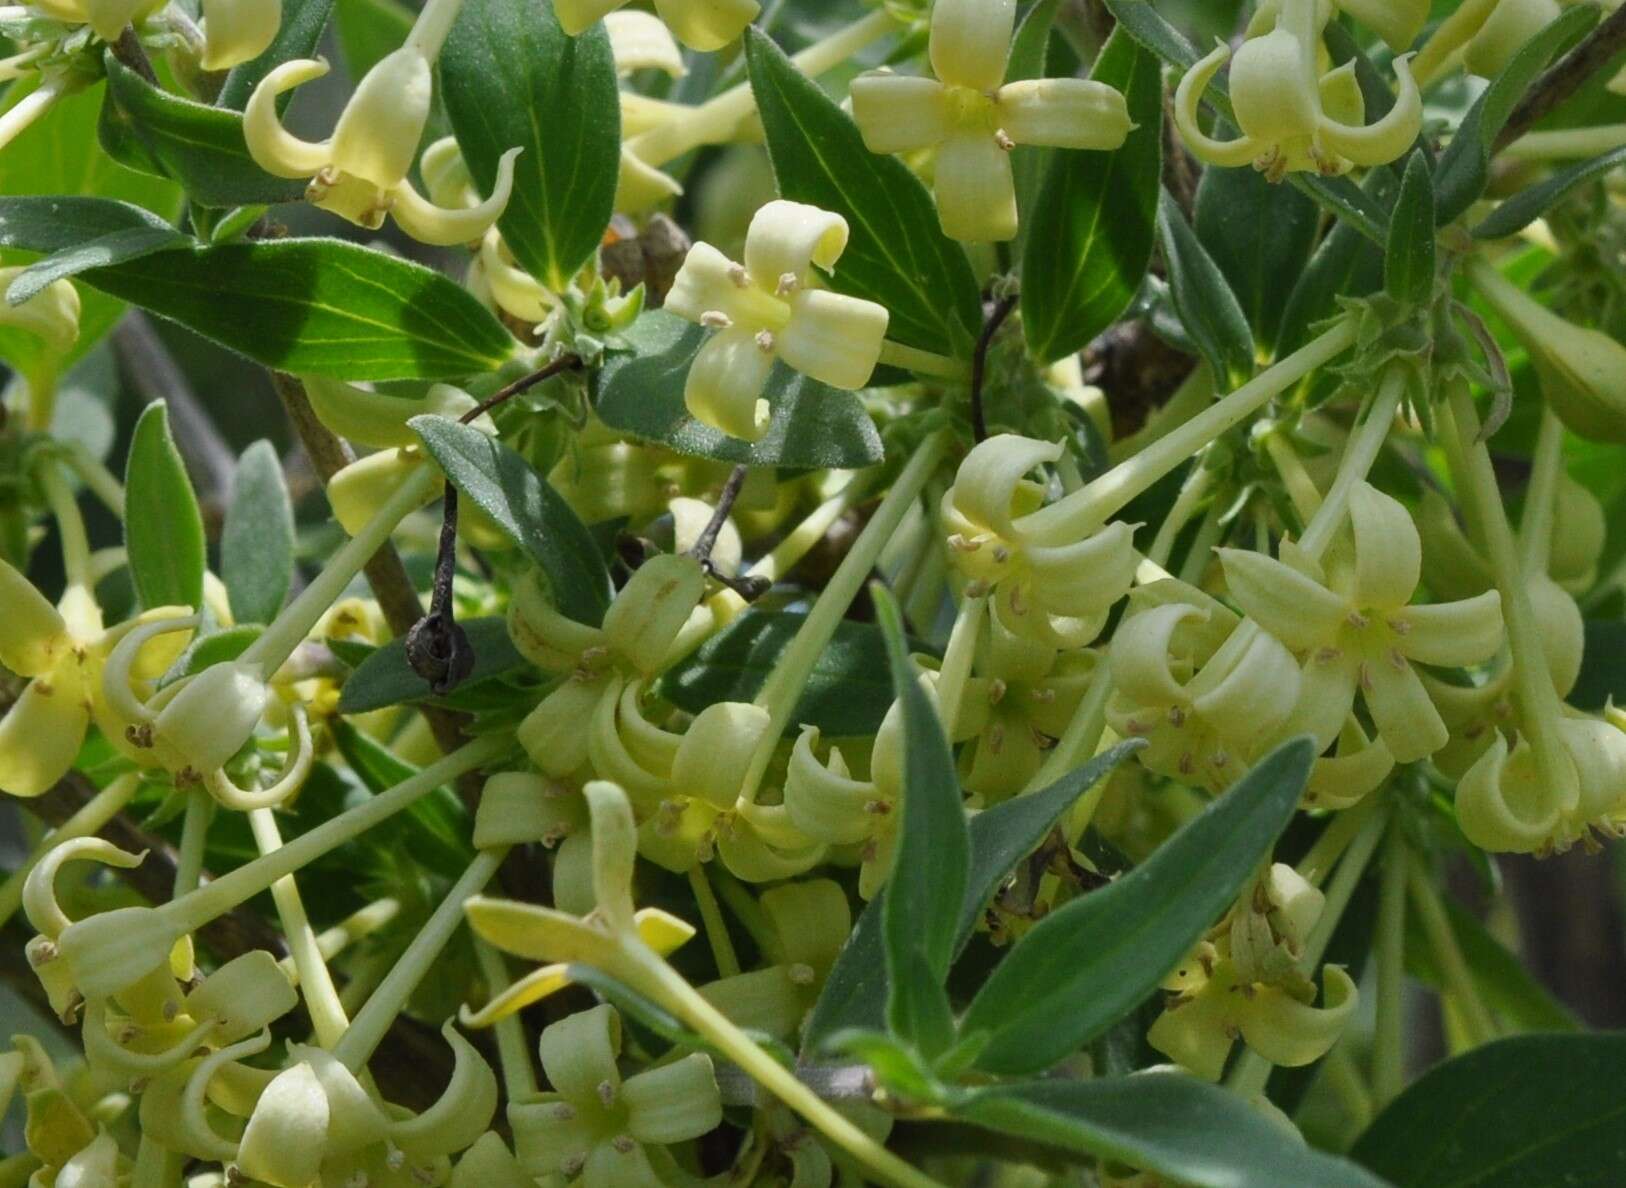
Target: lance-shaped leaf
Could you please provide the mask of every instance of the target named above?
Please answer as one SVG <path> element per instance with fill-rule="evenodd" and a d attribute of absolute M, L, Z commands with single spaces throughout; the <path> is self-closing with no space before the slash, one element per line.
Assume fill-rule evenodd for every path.
<path fill-rule="evenodd" d="M 131 575 L 141 603 L 149 609 L 166 606 L 201 607 L 206 555 L 204 528 L 196 496 L 170 432 L 166 405 L 159 401 L 147 407 L 136 425 L 127 461 L 125 478 L 126 498 L 125 538 Z"/>
<path fill-rule="evenodd" d="M 221 538 L 221 575 L 226 587 L 234 618 L 240 623 L 271 623 L 281 609 L 291 586 L 294 567 L 295 527 L 290 497 L 284 479 L 280 458 L 271 442 L 262 440 L 249 447 L 240 458 L 233 483 L 232 500 L 225 517 Z"/>
<path fill-rule="evenodd" d="M 1213 371 L 1217 384 L 1225 389 L 1233 378 L 1250 376 L 1254 366 L 1254 342 L 1247 318 L 1224 276 L 1197 237 L 1174 198 L 1165 189 L 1159 205 L 1157 223 L 1158 240 L 1169 274 L 1169 292 L 1182 325 Z"/>
<path fill-rule="evenodd" d="M 1401 302 L 1422 306 L 1431 298 L 1435 284 L 1436 258 L 1433 182 L 1427 159 L 1421 151 L 1415 151 L 1408 163 L 1391 219 L 1385 257 L 1385 285 L 1389 296 Z"/>

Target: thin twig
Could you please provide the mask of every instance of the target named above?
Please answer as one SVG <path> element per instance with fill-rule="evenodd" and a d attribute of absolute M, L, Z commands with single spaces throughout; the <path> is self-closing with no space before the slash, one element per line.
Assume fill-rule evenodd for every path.
<path fill-rule="evenodd" d="M 1543 74 L 1514 110 L 1495 140 L 1494 150 L 1498 152 L 1523 135 L 1535 124 L 1571 97 L 1590 79 L 1626 49 L 1626 6 L 1617 10 L 1594 29 L 1592 33 L 1562 60 Z"/>
<path fill-rule="evenodd" d="M 977 344 L 973 358 L 970 398 L 970 414 L 974 438 L 978 443 L 986 440 L 988 433 L 983 401 L 983 395 L 988 357 L 995 336 L 1014 310 L 1018 302 L 1016 294 L 1004 298 L 997 303 L 987 318 Z"/>
<path fill-rule="evenodd" d="M 709 577 L 733 591 L 747 602 L 754 602 L 765 594 L 772 586 L 772 582 L 764 577 L 751 577 L 737 578 L 723 572 L 712 560 L 712 554 L 748 476 L 749 468 L 741 463 L 733 469 L 721 492 L 712 517 L 688 553 L 698 560 Z"/>
<path fill-rule="evenodd" d="M 544 367 L 506 386 L 460 418 L 460 423 L 469 424 L 518 395 L 564 372 L 581 369 L 583 361 L 576 355 L 565 355 Z"/>
<path fill-rule="evenodd" d="M 409 664 L 415 673 L 429 683 L 433 692 L 440 697 L 450 693 L 472 673 L 475 659 L 467 634 L 456 621 L 453 594 L 456 566 L 459 496 L 457 489 L 448 483 L 445 491 L 443 516 L 429 610 L 406 635 L 406 653 Z"/>

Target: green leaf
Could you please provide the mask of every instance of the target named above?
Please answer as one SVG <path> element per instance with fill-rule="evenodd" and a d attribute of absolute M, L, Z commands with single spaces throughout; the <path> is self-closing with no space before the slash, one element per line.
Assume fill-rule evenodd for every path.
<path fill-rule="evenodd" d="M 1407 165 L 1390 223 L 1385 255 L 1385 285 L 1389 296 L 1400 302 L 1422 306 L 1432 298 L 1436 275 L 1436 254 L 1433 181 L 1426 155 L 1418 149 L 1412 155 Z"/>
<path fill-rule="evenodd" d="M 899 159 L 869 153 L 854 122 L 767 37 L 753 28 L 745 32 L 749 70 L 781 196 L 841 214 L 849 223 L 851 239 L 830 280 L 833 289 L 877 302 L 891 311 L 890 337 L 925 350 L 969 356 L 983 319 L 978 285 L 963 248 L 943 234 L 932 199 L 917 177 Z"/>
<path fill-rule="evenodd" d="M 644 313 L 621 340 L 626 349 L 612 349 L 595 379 L 595 412 L 607 426 L 638 438 L 662 444 L 679 453 L 728 463 L 799 468 L 859 469 L 879 462 L 885 453 L 876 428 L 856 394 L 835 390 L 776 362 L 764 392 L 772 408 L 772 420 L 762 440 L 750 444 L 700 424 L 689 415 L 683 399 L 689 369 L 708 331 L 662 310 Z"/>
<path fill-rule="evenodd" d="M 863 737 L 876 732 L 895 698 L 890 674 L 875 663 L 885 644 L 875 624 L 844 620 L 815 662 L 785 729 L 794 738 L 804 724 L 814 726 L 829 737 Z M 695 714 L 718 701 L 752 702 L 807 617 L 805 613 L 751 610 L 740 617 L 661 677 L 660 694 L 679 708 Z M 910 639 L 911 652 L 930 652 L 929 645 Z"/>
<path fill-rule="evenodd" d="M 479 302 L 449 278 L 399 257 L 331 239 L 286 240 L 195 246 L 140 260 L 89 269 L 79 274 L 83 282 L 180 324 L 271 368 L 344 380 L 449 379 L 498 370 L 514 352 L 513 338 Z M 48 225 L 52 201 L 39 198 L 0 198 L 0 245 L 50 252 L 76 243 L 63 228 Z M 123 204 L 105 202 L 92 211 L 79 199 L 72 210 L 78 227 L 133 216 Z"/>
<path fill-rule="evenodd" d="M 963 902 L 968 882 L 971 843 L 954 759 L 934 705 L 922 687 L 906 649 L 901 615 L 895 599 L 878 584 L 873 590 L 879 623 L 885 640 L 895 692 L 903 705 L 903 790 L 892 869 L 882 895 L 887 970 L 892 985 L 887 1014 L 894 1033 L 920 1043 L 929 1056 L 938 1055 L 952 1036 L 942 1035 L 941 1017 L 948 1009 L 943 985 L 955 948 L 958 919 L 942 907 Z"/>
<path fill-rule="evenodd" d="M 429 700 L 433 695 L 429 684 L 412 670 L 407 660 L 404 639 L 395 639 L 376 649 L 345 680 L 338 708 L 343 714 L 361 714 L 392 706 Z M 466 688 L 525 668 L 527 662 L 515 649 L 508 634 L 505 621 L 500 618 L 480 618 L 460 621 L 474 656 L 474 667 L 460 688 Z"/>
<path fill-rule="evenodd" d="M 1471 235 L 1480 239 L 1495 239 L 1513 235 L 1522 230 L 1579 187 L 1607 175 L 1626 162 L 1626 146 L 1587 160 L 1564 167 L 1540 183 L 1520 191 L 1503 202 L 1487 217 L 1472 229 Z"/>
<path fill-rule="evenodd" d="M 221 574 L 236 622 L 270 624 L 282 608 L 290 588 L 294 570 L 295 525 L 292 507 L 277 451 L 269 441 L 261 440 L 250 446 L 240 458 L 233 483 L 232 500 L 224 518 L 221 537 Z"/>
<path fill-rule="evenodd" d="M 1607 620 L 1588 620 L 1585 624 L 1585 646 L 1581 671 L 1575 685 L 1567 699 L 1573 706 L 1590 711 L 1601 710 L 1611 698 L 1618 705 L 1626 705 L 1626 667 L 1621 658 L 1626 655 L 1626 623 Z"/>
<path fill-rule="evenodd" d="M 1028 224 L 1022 266 L 1023 325 L 1029 348 L 1039 362 L 1050 362 L 1080 350 L 1122 315 L 1138 291 L 1151 258 L 1162 163 L 1162 83 L 1159 62 L 1123 32 L 1114 31 L 1096 62 L 1092 77 L 1123 91 L 1135 128 L 1120 148 L 1110 153 L 1067 150 L 1056 151 L 1035 207 L 1025 215 Z"/>
<path fill-rule="evenodd" d="M 335 25 L 340 50 L 350 76 L 357 79 L 363 77 L 379 61 L 404 43 L 414 24 L 414 13 L 396 0 L 337 0 Z"/>
<path fill-rule="evenodd" d="M 255 623 L 222 629 L 196 638 L 160 682 L 160 688 L 186 677 L 192 676 L 218 664 L 231 662 L 241 656 L 263 633 L 263 628 Z"/>
<path fill-rule="evenodd" d="M 1196 234 L 1227 280 L 1260 344 L 1266 347 L 1276 344 L 1290 290 L 1284 279 L 1301 275 L 1313 249 L 1321 212 L 1313 201 L 1293 187 L 1270 184 L 1260 172 L 1251 169 L 1207 168 L 1198 186 L 1194 221 Z"/>
<path fill-rule="evenodd" d="M 1553 60 L 1569 48 L 1598 22 L 1600 9 L 1591 5 L 1580 5 L 1567 10 L 1519 48 L 1510 61 L 1469 110 L 1440 159 L 1435 173 L 1436 219 L 1441 227 L 1459 218 L 1484 193 L 1489 181 L 1489 165 L 1494 143 L 1519 100 Z"/>
<path fill-rule="evenodd" d="M 105 117 L 141 144 L 150 160 L 184 187 L 190 200 L 204 207 L 219 207 L 290 202 L 302 199 L 306 186 L 303 181 L 278 178 L 266 172 L 251 158 L 245 142 L 242 116 L 234 111 L 198 103 L 152 86 L 109 54 L 105 57 L 108 78 L 107 101 L 114 109 Z"/>
<path fill-rule="evenodd" d="M 93 197 L 53 196 L 9 196 L 0 196 L 0 245 L 47 253 L 66 252 L 111 235 L 141 231 L 179 233 L 165 220 L 145 208 L 125 202 Z"/>
<path fill-rule="evenodd" d="M 462 875 L 474 853 L 469 842 L 473 824 L 469 811 L 451 788 L 443 785 L 414 803 L 397 818 L 403 823 L 398 835 L 404 839 L 408 854 L 430 871 L 454 879 Z M 417 774 L 420 769 L 397 758 L 388 748 L 369 737 L 342 718 L 331 719 L 328 726 L 340 755 L 370 793 L 377 795 Z"/>
<path fill-rule="evenodd" d="M 1401 1188 L 1618 1188 L 1626 1179 L 1626 1034 L 1538 1035 L 1499 1040 L 1435 1067 L 1393 1101 L 1357 1141 L 1351 1156 Z"/>
<path fill-rule="evenodd" d="M 162 227 L 131 227 L 104 235 L 56 252 L 32 265 L 13 280 L 5 295 L 10 304 L 21 304 L 59 280 L 67 279 L 92 268 L 138 260 L 158 252 L 182 246 L 190 242 L 190 237 L 166 225 Z"/>
<path fill-rule="evenodd" d="M 1085 894 L 1048 915 L 1012 949 L 981 988 L 962 1021 L 965 1034 L 991 1033 L 978 1065 L 991 1073 L 1020 1074 L 1043 1070 L 1096 1037 L 1148 995 L 1224 911 L 1265 858 L 1295 810 L 1315 755 L 1311 741 L 1302 737 L 1277 748 L 1227 792 L 1179 830 L 1144 863 L 1106 888 Z"/>
<path fill-rule="evenodd" d="M 482 509 L 542 568 L 559 611 L 576 621 L 594 626 L 600 624 L 611 599 L 611 584 L 605 562 L 591 534 L 572 509 L 516 451 L 475 429 L 440 416 L 417 416 L 409 422 L 450 483 Z"/>
<path fill-rule="evenodd" d="M 1197 238 L 1175 199 L 1164 189 L 1159 205 L 1157 221 L 1158 240 L 1168 269 L 1170 294 L 1176 311 L 1187 332 L 1213 371 L 1217 385 L 1228 387 L 1233 377 L 1251 375 L 1254 365 L 1254 343 L 1246 316 L 1223 274 Z"/>
<path fill-rule="evenodd" d="M 1383 279 L 1383 249 L 1349 223 L 1340 222 L 1332 227 L 1294 283 L 1284 311 L 1276 345 L 1278 358 L 1307 343 L 1314 325 L 1336 313 L 1338 297 L 1364 297 L 1377 290 Z M 1372 170 L 1363 183 L 1373 197 L 1394 185 L 1390 170 Z"/>
<path fill-rule="evenodd" d="M 482 194 L 492 192 L 501 155 L 516 146 L 525 150 L 516 162 L 514 193 L 498 225 L 518 263 L 552 290 L 560 293 L 595 252 L 611 219 L 619 175 L 621 134 L 618 83 L 608 32 L 600 22 L 575 39 L 564 34 L 550 5 L 534 0 L 467 0 L 439 59 L 442 95 L 463 155 Z"/>
<path fill-rule="evenodd" d="M 316 57 L 334 7 L 335 0 L 282 0 L 282 23 L 274 40 L 258 57 L 230 69 L 217 101 L 218 106 L 236 111 L 243 111 L 257 86 L 271 70 L 291 60 Z M 278 107 L 281 111 L 293 97 L 291 92 L 278 96 Z"/>
<path fill-rule="evenodd" d="M 1050 1080 L 978 1090 L 950 1107 L 950 1114 L 976 1125 L 1157 1174 L 1193 1188 L 1290 1188 L 1385 1188 L 1384 1182 L 1347 1160 L 1311 1149 L 1296 1133 L 1232 1092 L 1177 1071 L 1153 1071 L 1088 1081 Z"/>
<path fill-rule="evenodd" d="M 1101 780 L 1140 745 L 1130 742 L 1110 749 L 1045 789 L 1013 798 L 975 815 L 969 822 L 970 862 L 966 891 L 957 923 L 954 952 L 962 951 L 973 935 L 979 916 L 1018 861 L 1032 851 L 1076 800 Z M 879 1029 L 884 1026 L 889 987 L 882 935 L 880 899 L 867 906 L 831 971 L 808 1025 L 804 1039 L 807 1050 L 818 1050 L 842 1031 Z"/>
<path fill-rule="evenodd" d="M 1533 977 L 1518 956 L 1510 951 L 1474 916 L 1449 897 L 1444 898 L 1451 926 L 1470 972 L 1487 1005 L 1524 1031 L 1581 1031 L 1583 1026 L 1573 1013 Z M 1434 958 L 1434 949 L 1414 915 L 1406 917 L 1407 938 L 1405 950 L 1408 971 L 1428 985 L 1443 990 L 1450 989 Z"/>
<path fill-rule="evenodd" d="M 51 203 L 75 203 L 83 196 L 96 196 L 150 212 L 153 226 L 164 227 L 181 209 L 180 194 L 174 183 L 123 168 L 98 147 L 98 120 L 103 98 L 99 90 L 89 89 L 60 99 L 4 149 L 4 189 L 12 202 L 22 195 L 49 195 Z M 56 361 L 65 369 L 95 347 L 125 309 L 122 302 L 92 289 L 81 289 L 80 336 L 65 359 Z M 0 329 L 0 357 L 25 374 L 41 361 L 42 343 L 32 336 Z M 24 78 L 11 83 L 0 96 L 0 110 L 7 110 L 34 90 L 35 78 Z M 14 253 L 0 251 L 0 265 L 26 263 Z M 59 246 L 70 247 L 95 236 L 86 234 Z M 127 224 L 102 230 L 122 230 Z"/>
<path fill-rule="evenodd" d="M 149 609 L 167 606 L 201 607 L 206 563 L 206 542 L 197 499 L 169 429 L 167 406 L 158 401 L 146 407 L 138 421 L 131 442 L 125 473 L 126 498 L 125 539 L 131 576 L 142 605 Z"/>

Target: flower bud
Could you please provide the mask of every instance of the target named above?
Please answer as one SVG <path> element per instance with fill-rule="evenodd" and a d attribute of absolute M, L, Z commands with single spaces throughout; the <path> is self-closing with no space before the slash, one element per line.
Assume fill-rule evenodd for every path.
<path fill-rule="evenodd" d="M 359 445 L 375 449 L 397 449 L 420 446 L 419 438 L 406 422 L 419 415 L 436 415 L 458 420 L 478 406 L 478 402 L 466 392 L 449 384 L 433 384 L 421 398 L 411 398 L 370 391 L 358 386 L 320 377 L 305 377 L 303 381 L 313 409 L 321 423 L 335 434 Z M 474 423 L 484 431 L 495 432 L 488 416 Z"/>
<path fill-rule="evenodd" d="M 426 464 L 423 455 L 417 449 L 387 449 L 360 459 L 346 466 L 335 475 L 327 487 L 327 496 L 335 518 L 350 537 L 358 535 L 413 473 Z M 438 498 L 444 487 L 444 478 L 437 472 L 425 495 L 424 506 Z"/>
<path fill-rule="evenodd" d="M 1493 10 L 1464 50 L 1464 64 L 1470 72 L 1484 78 L 1494 78 L 1502 72 L 1515 55 L 1539 33 L 1563 13 L 1556 0 L 1498 0 Z"/>
<path fill-rule="evenodd" d="M 1606 543 L 1608 526 L 1602 502 L 1588 488 L 1567 474 L 1560 476 L 1555 495 L 1554 517 L 1550 542 L 1549 571 L 1554 580 L 1572 594 L 1579 596 L 1589 590 L 1596 580 L 1597 569 Z"/>
<path fill-rule="evenodd" d="M 257 665 L 234 662 L 215 665 L 189 680 L 159 713 L 154 723 L 155 742 L 177 763 L 201 776 L 222 769 L 253 736 L 273 696 Z"/>
<path fill-rule="evenodd" d="M 81 304 L 77 291 L 68 280 L 56 280 L 24 302 L 14 305 L 4 299 L 3 294 L 25 269 L 20 266 L 0 267 L 0 327 L 11 327 L 28 333 L 39 339 L 49 351 L 58 354 L 66 352 L 78 338 Z"/>
<path fill-rule="evenodd" d="M 206 46 L 200 63 L 206 71 L 222 71 L 259 57 L 274 41 L 282 21 L 282 0 L 202 0 L 203 29 Z"/>
<path fill-rule="evenodd" d="M 183 936 L 158 909 L 130 907 L 101 912 L 71 924 L 58 939 L 58 947 L 85 997 L 105 997 L 120 992 L 154 970 L 166 967 L 173 947 Z"/>

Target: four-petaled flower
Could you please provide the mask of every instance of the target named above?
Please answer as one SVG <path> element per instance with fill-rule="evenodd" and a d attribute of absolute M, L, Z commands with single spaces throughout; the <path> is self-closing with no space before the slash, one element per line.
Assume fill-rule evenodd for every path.
<path fill-rule="evenodd" d="M 748 228 L 743 264 L 734 262 L 703 241 L 692 247 L 665 302 L 667 310 L 717 332 L 699 351 L 688 374 L 684 397 L 689 412 L 700 422 L 738 438 L 755 441 L 765 434 L 771 417 L 763 393 L 776 359 L 816 380 L 839 389 L 856 390 L 867 384 L 880 359 L 890 313 L 879 304 L 816 287 L 814 267 L 831 270 L 846 248 L 850 231 L 843 217 L 805 204 L 776 200 L 759 209 Z"/>
<path fill-rule="evenodd" d="M 1494 590 L 1468 600 L 1428 605 L 1409 605 L 1420 581 L 1421 544 L 1409 512 L 1397 501 L 1362 482 L 1350 496 L 1351 535 L 1335 545 L 1323 568 L 1288 542 L 1279 561 L 1257 552 L 1219 549 L 1230 594 L 1256 624 L 1304 657 L 1299 701 L 1284 731 L 1313 734 L 1323 748 L 1339 736 L 1359 692 L 1380 736 L 1397 762 L 1415 762 L 1443 748 L 1450 735 L 1412 664 L 1462 667 L 1490 660 L 1502 646 L 1504 633 L 1499 596 Z"/>
<path fill-rule="evenodd" d="M 1365 104 L 1351 62 L 1322 75 L 1320 64 L 1322 32 L 1332 9 L 1320 0 L 1281 0 L 1274 8 L 1261 10 L 1249 37 L 1237 51 L 1230 75 L 1230 95 L 1241 137 L 1223 141 L 1208 136 L 1201 127 L 1198 108 L 1210 82 L 1232 54 L 1223 42 L 1187 72 L 1177 88 L 1174 107 L 1176 125 L 1190 150 L 1206 163 L 1229 168 L 1251 163 L 1273 181 L 1294 170 L 1339 175 L 1356 165 L 1372 167 L 1395 161 L 1413 145 L 1422 123 L 1422 99 L 1405 55 L 1394 60 L 1401 91 L 1389 113 L 1370 125 L 1365 123 Z"/>
<path fill-rule="evenodd" d="M 1005 83 L 1007 51 L 1015 23 L 1016 0 L 937 0 L 932 13 L 929 54 L 935 78 L 911 77 L 880 71 L 863 74 L 850 84 L 854 116 L 870 151 L 889 155 L 936 148 L 935 191 L 942 228 L 949 237 L 966 242 L 1001 242 L 1016 237 L 1018 216 L 1010 152 L 1018 144 L 1107 151 L 1120 147 L 1132 128 L 1123 94 L 1101 82 L 1078 79 L 1043 79 Z"/>

